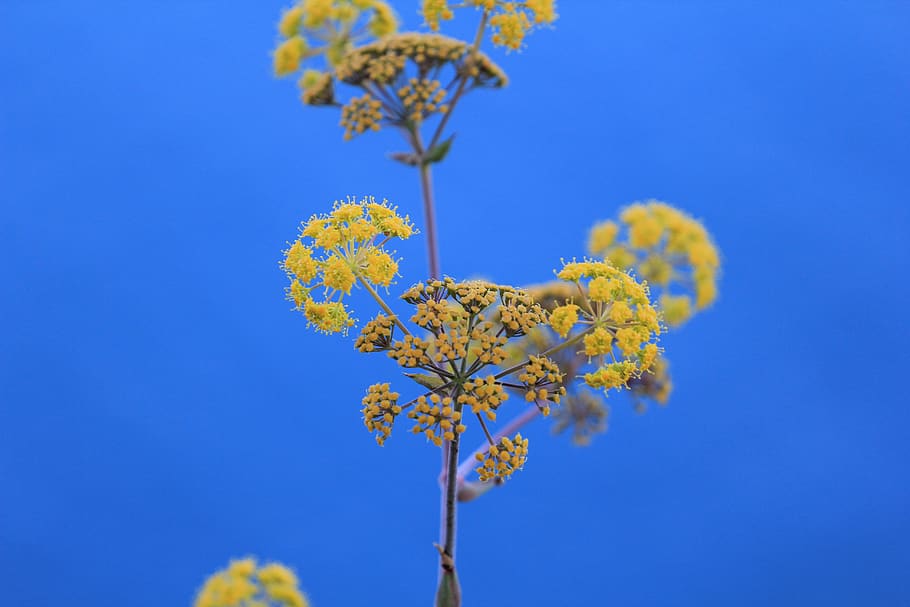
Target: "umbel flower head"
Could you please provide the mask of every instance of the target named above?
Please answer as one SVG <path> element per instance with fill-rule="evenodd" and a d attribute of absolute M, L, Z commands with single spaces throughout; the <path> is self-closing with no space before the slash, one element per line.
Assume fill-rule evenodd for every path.
<path fill-rule="evenodd" d="M 665 203 L 652 200 L 630 205 L 621 212 L 619 222 L 607 221 L 595 225 L 591 230 L 588 248 L 590 254 L 608 259 L 616 266 L 627 269 L 633 268 L 661 291 L 659 302 L 666 323 L 673 327 L 685 323 L 695 312 L 711 305 L 717 297 L 717 279 L 720 267 L 720 256 L 708 232 L 700 222 L 683 212 Z"/>
<path fill-rule="evenodd" d="M 506 342 L 522 339 L 536 327 L 546 322 L 546 313 L 526 292 L 512 287 L 481 281 L 460 282 L 447 278 L 414 285 L 400 297 L 414 309 L 409 321 L 415 325 L 414 333 L 397 319 L 381 313 L 364 326 L 355 344 L 358 350 L 367 353 L 383 352 L 412 373 L 407 374 L 427 391 L 403 404 L 398 392 L 393 392 L 388 382 L 371 385 L 362 402 L 365 427 L 374 433 L 380 446 L 388 439 L 398 418 L 404 415 L 412 421 L 411 432 L 422 435 L 436 446 L 455 440 L 466 431 L 470 418 L 475 419 L 489 441 L 491 452 L 502 455 L 496 459 L 483 461 L 478 471 L 482 479 L 506 478 L 524 464 L 528 442 L 519 436 L 511 444 L 494 442 L 487 424 L 496 421 L 498 412 L 512 393 L 520 394 L 523 402 L 535 405 L 546 415 L 565 393 L 562 373 L 556 363 L 543 353 L 536 353 L 518 364 L 496 372 L 506 359 Z"/>
<path fill-rule="evenodd" d="M 565 338 L 577 326 L 585 327 L 583 335 L 584 354 L 599 365 L 596 370 L 583 376 L 585 381 L 591 387 L 604 389 L 627 388 L 630 380 L 649 370 L 660 352 L 656 342 L 661 330 L 657 312 L 650 302 L 647 284 L 639 283 L 630 275 L 605 262 L 586 261 L 566 263 L 557 274 L 558 279 L 576 285 L 579 304 L 568 302 L 555 308 L 550 315 L 550 325 L 557 334 Z"/>
<path fill-rule="evenodd" d="M 507 80 L 503 71 L 483 53 L 471 54 L 470 46 L 465 42 L 435 34 L 403 33 L 389 36 L 349 51 L 335 67 L 334 76 L 339 82 L 363 89 L 364 95 L 353 98 L 343 106 L 342 126 L 346 128 L 345 135 L 347 139 L 369 130 L 379 130 L 381 124 L 415 127 L 437 114 L 444 114 L 449 107 L 447 102 L 453 93 L 452 87 L 459 76 L 467 79 L 465 91 L 483 87 L 494 88 L 504 86 Z M 335 97 L 323 93 L 328 83 L 314 81 L 309 96 L 305 93 L 305 102 L 315 105 L 336 105 Z M 359 119 L 359 124 L 351 124 L 354 117 Z M 444 78 L 449 84 L 443 85 Z"/>
<path fill-rule="evenodd" d="M 525 341 L 509 349 L 509 362 L 526 358 L 531 352 L 547 350 L 562 372 L 568 390 L 554 416 L 554 432 L 571 431 L 572 441 L 578 445 L 588 445 L 593 435 L 606 431 L 609 409 L 601 396 L 581 388 L 575 378 L 586 377 L 588 384 L 603 388 L 628 389 L 637 406 L 642 406 L 642 399 L 657 397 L 655 374 L 657 369 L 665 369 L 661 358 L 651 359 L 661 352 L 654 342 L 661 329 L 649 304 L 645 304 L 646 286 L 636 282 L 633 277 L 614 268 L 607 270 L 601 262 L 573 262 L 566 265 L 560 273 L 565 280 L 529 287 L 528 291 L 550 314 L 550 327 L 540 326 L 534 329 Z M 600 374 L 608 377 L 613 369 L 619 371 L 614 378 L 616 385 L 600 385 Z M 579 346 L 551 351 L 566 339 Z M 634 344 L 646 334 L 650 335 L 635 351 Z M 666 376 L 666 392 L 661 393 L 664 403 L 669 392 L 669 380 Z M 584 373 L 592 367 L 597 370 L 592 373 Z"/>
<path fill-rule="evenodd" d="M 197 594 L 193 607 L 309 607 L 309 602 L 299 588 L 297 576 L 288 568 L 278 563 L 268 563 L 260 566 L 253 557 L 232 561 L 227 568 L 211 575 Z"/>
<path fill-rule="evenodd" d="M 495 0 L 470 0 L 452 5 L 446 0 L 423 0 L 422 13 L 426 24 L 434 31 L 439 31 L 441 21 L 454 19 L 452 8 L 472 6 L 485 11 L 488 26 L 491 31 L 491 39 L 494 44 L 512 50 L 520 49 L 527 34 L 537 27 L 552 24 L 557 18 L 555 0 L 526 0 L 522 2 Z"/>
<path fill-rule="evenodd" d="M 302 224 L 299 237 L 285 250 L 282 265 L 292 282 L 287 290 L 288 299 L 306 316 L 309 325 L 324 333 L 346 332 L 355 322 L 344 300 L 358 283 L 370 291 L 376 286 L 389 287 L 397 274 L 399 260 L 385 246 L 392 238 L 407 239 L 417 232 L 407 216 L 402 217 L 386 200 L 378 203 L 374 197 L 365 197 L 359 200 L 349 196 L 346 201 L 336 201 L 331 212 L 324 215 L 315 215 Z"/>

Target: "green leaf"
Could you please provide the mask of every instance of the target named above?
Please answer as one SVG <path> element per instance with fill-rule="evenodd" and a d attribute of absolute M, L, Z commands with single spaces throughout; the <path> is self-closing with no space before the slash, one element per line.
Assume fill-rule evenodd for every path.
<path fill-rule="evenodd" d="M 411 373 L 404 373 L 405 376 L 413 380 L 422 386 L 431 390 L 435 389 L 445 384 L 443 379 L 435 375 Z"/>
<path fill-rule="evenodd" d="M 424 156 L 423 164 L 427 165 L 440 162 L 445 158 L 449 151 L 456 135 L 453 134 L 447 139 L 439 143 L 429 150 L 427 152 Z"/>

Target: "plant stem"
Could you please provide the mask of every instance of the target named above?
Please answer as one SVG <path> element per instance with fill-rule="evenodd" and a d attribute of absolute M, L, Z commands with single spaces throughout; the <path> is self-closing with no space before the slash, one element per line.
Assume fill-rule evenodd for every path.
<path fill-rule="evenodd" d="M 429 163 L 420 162 L 420 169 L 421 184 L 423 196 L 427 243 L 429 278 L 434 279 L 440 278 L 440 268 L 438 252 L 436 221 L 431 171 Z"/>
<path fill-rule="evenodd" d="M 436 129 L 427 149 L 431 150 L 437 145 L 446 125 L 458 102 L 463 94 L 467 84 L 468 78 L 468 74 L 464 73 L 461 77 L 456 91 L 448 104 L 448 109 L 443 115 Z M 479 50 L 483 35 L 483 32 L 489 16 L 489 11 L 485 9 L 482 16 L 467 62 L 473 62 Z"/>
<path fill-rule="evenodd" d="M 358 275 L 358 280 L 377 302 L 380 306 L 399 328 L 407 335 L 411 334 L 407 327 L 402 323 L 398 317 L 385 302 L 381 297 L 365 279 L 359 276 Z"/>

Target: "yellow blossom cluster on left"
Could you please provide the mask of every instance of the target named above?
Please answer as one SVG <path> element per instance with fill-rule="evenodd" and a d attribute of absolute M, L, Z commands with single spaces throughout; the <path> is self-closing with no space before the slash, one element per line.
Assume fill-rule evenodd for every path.
<path fill-rule="evenodd" d="M 385 200 L 378 203 L 374 197 L 365 197 L 359 200 L 349 196 L 346 201 L 336 201 L 332 212 L 322 215 L 315 215 L 302 224 L 299 236 L 284 252 L 283 267 L 291 281 L 287 291 L 288 298 L 306 317 L 309 325 L 324 333 L 345 333 L 355 322 L 344 300 L 358 283 L 371 291 L 374 286 L 389 287 L 397 274 L 399 260 L 384 246 L 393 238 L 405 240 L 417 232 L 408 216 L 402 216 Z"/>
<path fill-rule="evenodd" d="M 521 2 L 498 0 L 468 0 L 464 2 L 450 5 L 447 0 L 423 0 L 422 11 L 425 23 L 433 31 L 439 31 L 441 21 L 454 19 L 453 7 L 471 6 L 484 11 L 491 33 L 491 39 L 494 44 L 512 50 L 522 49 L 526 35 L 536 27 L 551 24 L 558 18 L 555 0 L 525 0 Z"/>
<path fill-rule="evenodd" d="M 232 561 L 226 569 L 218 571 L 210 576 L 199 591 L 193 607 L 309 607 L 310 603 L 299 587 L 298 578 L 292 570 L 279 563 L 270 563 L 259 565 L 253 557 Z"/>
<path fill-rule="evenodd" d="M 689 320 L 694 313 L 711 305 L 717 297 L 717 283 L 720 267 L 720 255 L 710 235 L 701 223 L 684 212 L 662 202 L 651 200 L 643 203 L 635 203 L 622 210 L 618 222 L 607 221 L 596 224 L 590 232 L 588 246 L 589 254 L 607 259 L 619 267 L 634 270 L 661 290 L 659 302 L 666 324 L 677 327 Z"/>

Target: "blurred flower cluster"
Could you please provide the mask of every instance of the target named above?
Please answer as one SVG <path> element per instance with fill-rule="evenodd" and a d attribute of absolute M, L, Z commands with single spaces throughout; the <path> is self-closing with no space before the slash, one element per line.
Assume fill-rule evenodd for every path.
<path fill-rule="evenodd" d="M 309 602 L 299 588 L 299 582 L 293 571 L 279 563 L 270 563 L 259 566 L 253 557 L 232 561 L 227 568 L 211 575 L 197 594 L 194 607 L 309 607 Z"/>
<path fill-rule="evenodd" d="M 588 250 L 591 255 L 605 258 L 618 267 L 632 269 L 660 290 L 660 304 L 666 323 L 671 326 L 683 325 L 694 313 L 711 305 L 716 298 L 720 259 L 718 251 L 706 229 L 698 220 L 663 202 L 652 200 L 642 203 L 634 203 L 621 211 L 618 222 L 612 220 L 599 223 L 592 228 L 588 243 Z"/>
<path fill-rule="evenodd" d="M 557 19 L 555 0 L 526 0 L 522 2 L 494 0 L 469 0 L 451 4 L 446 0 L 423 0 L 422 11 L 426 24 L 434 31 L 439 30 L 441 21 L 450 20 L 455 16 L 452 8 L 472 7 L 485 11 L 493 44 L 515 50 L 522 48 L 524 39 L 535 27 L 551 24 Z"/>
<path fill-rule="evenodd" d="M 700 222 L 682 211 L 662 202 L 649 201 L 631 205 L 622 210 L 618 221 L 606 221 L 595 224 L 589 235 L 588 252 L 604 262 L 585 262 L 582 267 L 605 262 L 622 275 L 635 274 L 645 279 L 645 289 L 657 292 L 658 296 L 651 300 L 651 307 L 632 313 L 622 306 L 614 307 L 607 313 L 610 321 L 628 318 L 639 322 L 638 326 L 614 326 L 595 331 L 584 337 L 584 348 L 555 357 L 565 376 L 568 391 L 554 417 L 554 432 L 570 431 L 574 444 L 588 445 L 593 436 L 606 430 L 610 411 L 603 397 L 610 388 L 627 388 L 636 411 L 645 411 L 648 400 L 663 405 L 667 403 L 673 386 L 668 362 L 656 345 L 646 339 L 646 330 L 658 335 L 662 329 L 654 324 L 653 310 L 657 319 L 675 329 L 691 319 L 694 313 L 707 307 L 716 299 L 720 262 L 719 253 L 708 232 Z M 568 284 L 562 280 L 529 287 L 528 291 L 556 319 L 550 323 L 557 330 L 538 328 L 530 336 L 535 348 L 547 349 L 584 325 L 599 308 L 587 309 L 602 290 L 595 282 Z M 510 352 L 510 359 L 520 358 L 528 353 L 520 349 Z M 605 393 L 599 394 L 587 388 L 603 388 Z M 573 268 L 568 277 L 574 278 L 579 272 Z M 557 276 L 564 279 L 568 276 L 565 270 Z"/>

